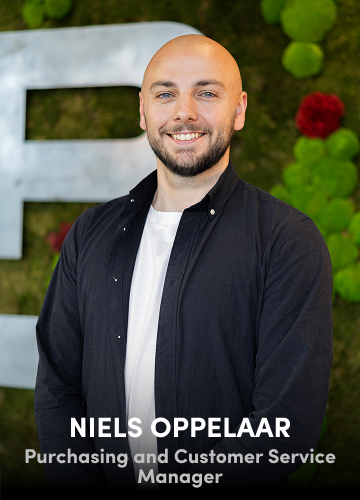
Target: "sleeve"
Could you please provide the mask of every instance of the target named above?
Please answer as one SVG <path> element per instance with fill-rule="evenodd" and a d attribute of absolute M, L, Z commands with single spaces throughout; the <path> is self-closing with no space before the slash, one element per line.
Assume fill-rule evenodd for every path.
<path fill-rule="evenodd" d="M 310 218 L 296 224 L 284 237 L 278 237 L 270 252 L 258 323 L 258 345 L 256 355 L 253 394 L 253 410 L 248 417 L 255 434 L 262 418 L 266 418 L 270 425 L 274 438 L 265 433 L 253 438 L 246 432 L 240 437 L 224 438 L 214 446 L 215 454 L 263 454 L 257 463 L 231 463 L 198 464 L 191 467 L 191 472 L 224 473 L 218 486 L 253 487 L 276 487 L 303 464 L 298 454 L 306 455 L 316 450 L 326 407 L 333 348 L 332 339 L 332 274 L 330 256 L 322 236 Z M 289 437 L 275 435 L 275 418 L 286 418 L 290 421 Z M 279 458 L 283 453 L 289 456 L 288 463 L 283 463 Z"/>
<path fill-rule="evenodd" d="M 77 274 L 79 218 L 69 232 L 63 244 L 60 257 L 50 282 L 42 309 L 37 322 L 36 332 L 39 355 L 39 362 L 34 397 L 35 416 L 41 452 L 47 456 L 44 466 L 47 477 L 53 486 L 60 488 L 93 488 L 104 486 L 104 481 L 98 465 L 91 463 L 74 463 L 75 457 L 72 463 L 67 463 L 67 458 L 61 457 L 66 463 L 59 463 L 55 457 L 50 458 L 50 454 L 64 454 L 68 457 L 68 450 L 78 458 L 80 454 L 85 453 L 91 455 L 94 451 L 90 438 L 86 437 L 70 437 L 70 418 L 75 417 L 78 421 L 86 415 L 82 399 L 82 367 L 83 335 L 80 324 L 77 296 Z"/>

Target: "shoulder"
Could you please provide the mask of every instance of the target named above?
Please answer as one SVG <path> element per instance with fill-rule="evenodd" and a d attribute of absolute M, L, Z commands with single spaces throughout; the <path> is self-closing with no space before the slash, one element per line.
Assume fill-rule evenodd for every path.
<path fill-rule="evenodd" d="M 253 226 L 254 230 L 258 232 L 263 242 L 269 243 L 271 247 L 280 249 L 284 244 L 290 240 L 296 241 L 299 247 L 323 247 L 327 251 L 324 239 L 317 227 L 311 218 L 296 208 L 276 198 L 267 192 L 240 179 L 237 189 L 237 196 L 241 204 L 242 209 Z"/>
<path fill-rule="evenodd" d="M 240 179 L 240 182 L 238 186 L 245 203 L 249 206 L 249 209 L 257 207 L 261 211 L 262 215 L 266 215 L 275 219 L 282 219 L 285 217 L 288 221 L 292 221 L 296 224 L 302 220 L 307 219 L 311 220 L 309 217 L 294 207 L 276 198 L 269 193 L 260 188 L 257 187 Z"/>

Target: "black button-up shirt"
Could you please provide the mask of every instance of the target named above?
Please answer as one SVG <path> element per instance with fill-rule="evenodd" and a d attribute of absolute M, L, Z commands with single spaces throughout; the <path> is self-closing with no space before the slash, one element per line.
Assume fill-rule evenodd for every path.
<path fill-rule="evenodd" d="M 157 334 L 155 377 L 155 416 L 166 418 L 172 425 L 174 417 L 190 418 L 221 418 L 220 437 L 209 437 L 208 427 L 191 438 L 190 427 L 175 437 L 173 431 L 158 440 L 158 453 L 168 452 L 169 462 L 159 465 L 159 472 L 202 472 L 223 473 L 219 486 L 273 486 L 294 471 L 301 463 L 269 463 L 269 450 L 276 449 L 278 453 L 306 453 L 316 448 L 326 405 L 332 353 L 331 262 L 323 238 L 310 218 L 265 192 L 239 179 L 230 163 L 216 184 L 200 202 L 183 211 L 170 257 L 162 295 Z M 37 325 L 39 365 L 35 395 L 35 414 L 42 453 L 98 453 L 130 453 L 127 437 L 114 437 L 114 420 L 118 419 L 120 432 L 127 433 L 124 374 L 129 298 L 133 269 L 147 214 L 157 186 L 156 170 L 137 185 L 128 195 L 88 210 L 76 222 L 65 240 L 59 261 L 52 278 Z M 57 486 L 94 486 L 104 484 L 117 487 L 136 486 L 131 459 L 127 467 L 120 468 L 115 464 L 60 464 L 55 460 L 45 466 L 49 479 Z M 275 436 L 275 418 L 286 418 L 290 420 L 289 437 L 251 436 L 247 432 L 239 437 L 223 437 L 223 421 L 228 418 L 230 432 L 235 432 L 245 417 L 249 418 L 255 433 L 262 418 L 267 418 Z M 179 448 L 191 453 L 249 454 L 264 453 L 260 463 L 178 463 L 173 455 Z M 95 419 L 94 437 L 70 437 L 70 417 Z M 111 437 L 98 437 L 96 424 L 99 417 L 110 418 Z"/>

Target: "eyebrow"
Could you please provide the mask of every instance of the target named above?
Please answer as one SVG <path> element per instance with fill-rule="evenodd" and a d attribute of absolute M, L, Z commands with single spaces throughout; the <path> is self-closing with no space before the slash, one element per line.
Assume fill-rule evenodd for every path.
<path fill-rule="evenodd" d="M 223 83 L 219 81 L 215 80 L 201 80 L 196 82 L 193 86 L 194 88 L 197 87 L 202 87 L 210 85 L 215 85 L 220 87 L 224 89 L 225 87 Z M 159 87 L 174 88 L 178 88 L 177 84 L 171 81 L 158 81 L 153 83 L 150 87 L 150 91 L 154 90 L 154 89 Z"/>

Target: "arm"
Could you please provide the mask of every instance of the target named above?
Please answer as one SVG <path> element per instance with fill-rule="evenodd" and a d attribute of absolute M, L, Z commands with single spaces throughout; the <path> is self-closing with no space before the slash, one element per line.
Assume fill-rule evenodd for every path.
<path fill-rule="evenodd" d="M 79 218 L 66 237 L 58 263 L 52 277 L 38 321 L 36 330 L 39 355 L 39 361 L 35 392 L 35 415 L 41 451 L 43 453 L 67 453 L 67 448 L 77 455 L 95 452 L 89 437 L 70 437 L 70 418 L 75 417 L 78 421 L 86 415 L 82 399 L 82 365 L 83 335 L 80 324 L 77 296 L 77 265 L 79 238 Z M 100 470 L 96 464 L 59 464 L 56 460 L 52 463 L 45 463 L 45 470 L 48 478 L 53 485 L 59 487 L 101 487 L 104 483 Z"/>
<path fill-rule="evenodd" d="M 267 266 L 258 324 L 257 346 L 253 393 L 253 411 L 248 415 L 255 431 L 262 417 L 267 418 L 275 435 L 275 417 L 284 417 L 290 420 L 289 437 L 268 437 L 265 433 L 256 438 L 243 433 L 242 437 L 225 438 L 215 445 L 214 452 L 219 453 L 263 454 L 259 464 L 199 464 L 192 467 L 191 472 L 224 473 L 221 486 L 274 486 L 301 466 L 302 462 L 298 460 L 295 464 L 269 463 L 269 450 L 274 449 L 281 453 L 309 453 L 311 448 L 316 449 L 326 406 L 332 357 L 332 305 L 331 300 L 332 278 L 330 257 L 322 237 L 310 218 L 300 222 L 286 234 L 277 236 L 267 258 Z"/>

